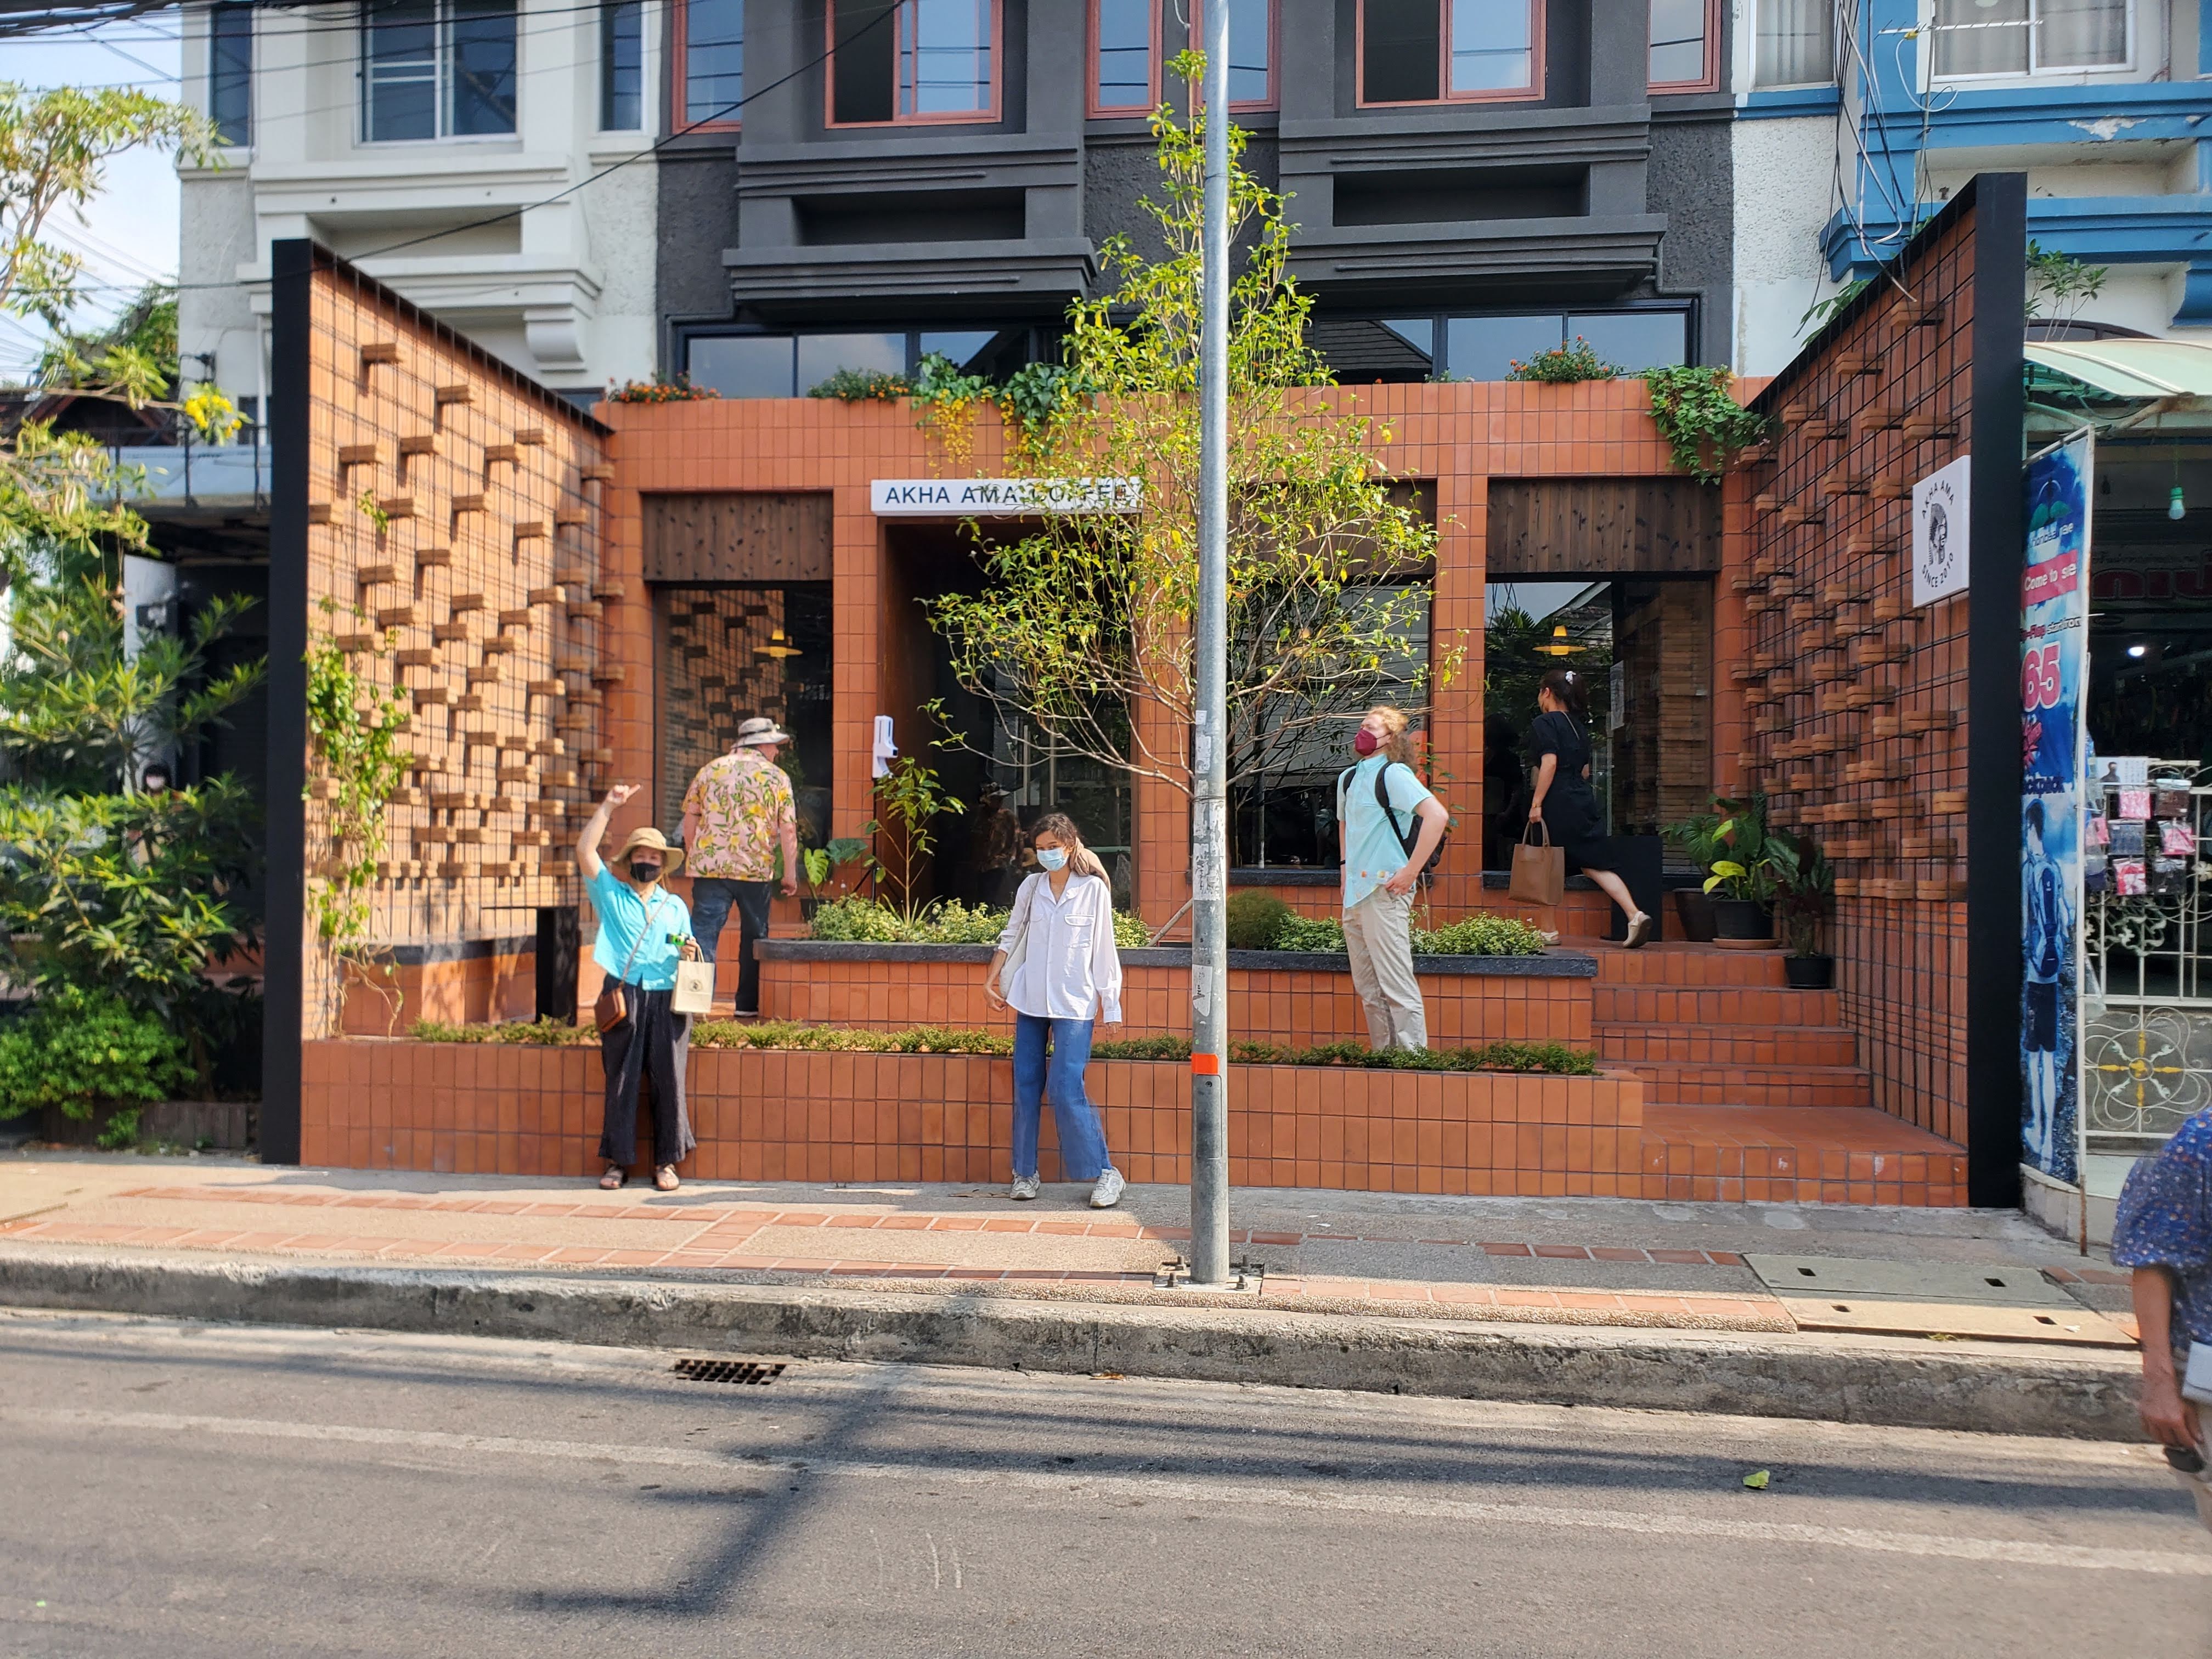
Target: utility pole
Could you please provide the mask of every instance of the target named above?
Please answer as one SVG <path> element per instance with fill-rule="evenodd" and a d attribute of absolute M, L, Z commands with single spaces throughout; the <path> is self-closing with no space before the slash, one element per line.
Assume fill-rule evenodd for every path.
<path fill-rule="evenodd" d="M 1228 1279 L 1227 1011 L 1225 905 L 1228 861 L 1226 781 L 1226 538 L 1230 253 L 1229 124 L 1229 25 L 1232 5 L 1220 0 L 1204 9 L 1204 196 L 1200 396 L 1201 450 L 1194 750 L 1192 1023 L 1193 1039 L 1190 1280 L 1194 1285 L 1221 1285 Z"/>

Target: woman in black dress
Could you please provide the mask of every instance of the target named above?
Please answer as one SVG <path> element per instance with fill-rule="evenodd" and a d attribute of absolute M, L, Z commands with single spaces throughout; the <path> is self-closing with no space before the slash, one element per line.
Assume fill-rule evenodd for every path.
<path fill-rule="evenodd" d="M 1544 675 L 1538 694 L 1539 716 L 1531 726 L 1526 749 L 1537 766 L 1528 824 L 1543 826 L 1552 844 L 1562 848 L 1566 866 L 1589 877 L 1628 917 L 1625 947 L 1639 949 L 1650 938 L 1652 918 L 1638 908 L 1624 881 L 1609 867 L 1601 805 L 1587 779 L 1592 754 L 1586 730 L 1589 702 L 1582 679 L 1574 671 L 1555 669 Z"/>

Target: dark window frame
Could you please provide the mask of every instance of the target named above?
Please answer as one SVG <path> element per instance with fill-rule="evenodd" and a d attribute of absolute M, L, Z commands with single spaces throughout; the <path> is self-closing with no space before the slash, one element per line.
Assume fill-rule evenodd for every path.
<path fill-rule="evenodd" d="M 256 7 L 250 3 L 225 3 L 210 7 L 208 38 L 208 113 L 216 128 L 218 142 L 231 148 L 249 148 L 252 142 L 252 75 Z M 225 111 L 228 94 L 236 96 L 236 110 Z"/>
<path fill-rule="evenodd" d="M 895 37 L 892 51 L 891 114 L 887 119 L 842 121 L 836 118 L 837 0 L 828 0 L 824 6 L 823 120 L 825 128 L 841 131 L 921 125 L 993 125 L 1001 122 L 1006 70 L 1004 48 L 1005 0 L 979 0 L 989 5 L 989 95 L 986 109 L 976 111 L 901 113 L 900 106 L 908 88 L 899 67 L 901 54 L 897 40 L 906 19 L 913 15 L 915 0 L 892 0 L 891 15 Z"/>
<path fill-rule="evenodd" d="M 1540 101 L 1546 95 L 1547 68 L 1546 58 L 1547 0 L 1525 0 L 1530 20 L 1530 76 L 1525 88 L 1460 93 L 1450 90 L 1452 0 L 1437 0 L 1438 91 L 1435 98 L 1370 100 L 1366 96 L 1366 20 L 1369 0 L 1358 0 L 1355 10 L 1356 47 L 1354 73 L 1355 102 L 1362 109 L 1423 108 L 1439 104 Z"/>
<path fill-rule="evenodd" d="M 599 44 L 599 102 L 598 131 L 604 132 L 641 131 L 645 126 L 644 0 L 602 0 Z M 635 60 L 626 65 L 617 62 L 617 33 L 625 20 L 632 27 L 630 41 Z M 615 105 L 626 95 L 635 106 L 634 119 L 621 120 Z M 629 82 L 627 93 L 615 82 L 617 76 L 627 68 Z"/>

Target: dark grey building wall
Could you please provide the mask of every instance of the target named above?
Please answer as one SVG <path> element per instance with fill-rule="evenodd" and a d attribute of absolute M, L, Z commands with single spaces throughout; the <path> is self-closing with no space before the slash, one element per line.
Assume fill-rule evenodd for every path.
<path fill-rule="evenodd" d="M 729 139 L 700 136 L 661 150 L 658 165 L 658 313 L 663 324 L 659 349 L 665 366 L 672 371 L 677 365 L 668 361 L 667 325 L 672 319 L 726 317 L 731 311 L 731 297 L 722 251 L 738 242 L 735 148 Z"/>
<path fill-rule="evenodd" d="M 1725 364 L 1730 361 L 1734 206 L 1729 118 L 1725 112 L 1691 119 L 1655 111 L 1648 174 L 1650 210 L 1666 216 L 1668 227 L 1662 246 L 1658 292 L 1670 297 L 1694 294 L 1700 299 L 1694 348 L 1698 362 Z"/>

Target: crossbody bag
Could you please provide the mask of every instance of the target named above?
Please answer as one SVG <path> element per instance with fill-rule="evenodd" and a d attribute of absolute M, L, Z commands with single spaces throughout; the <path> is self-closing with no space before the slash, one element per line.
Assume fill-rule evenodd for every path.
<path fill-rule="evenodd" d="M 645 921 L 617 979 L 604 986 L 594 1003 L 593 1013 L 595 1027 L 602 1035 L 618 1029 L 630 1018 L 632 1011 L 624 991 L 627 976 L 652 927 L 660 903 L 659 900 L 647 908 Z"/>

